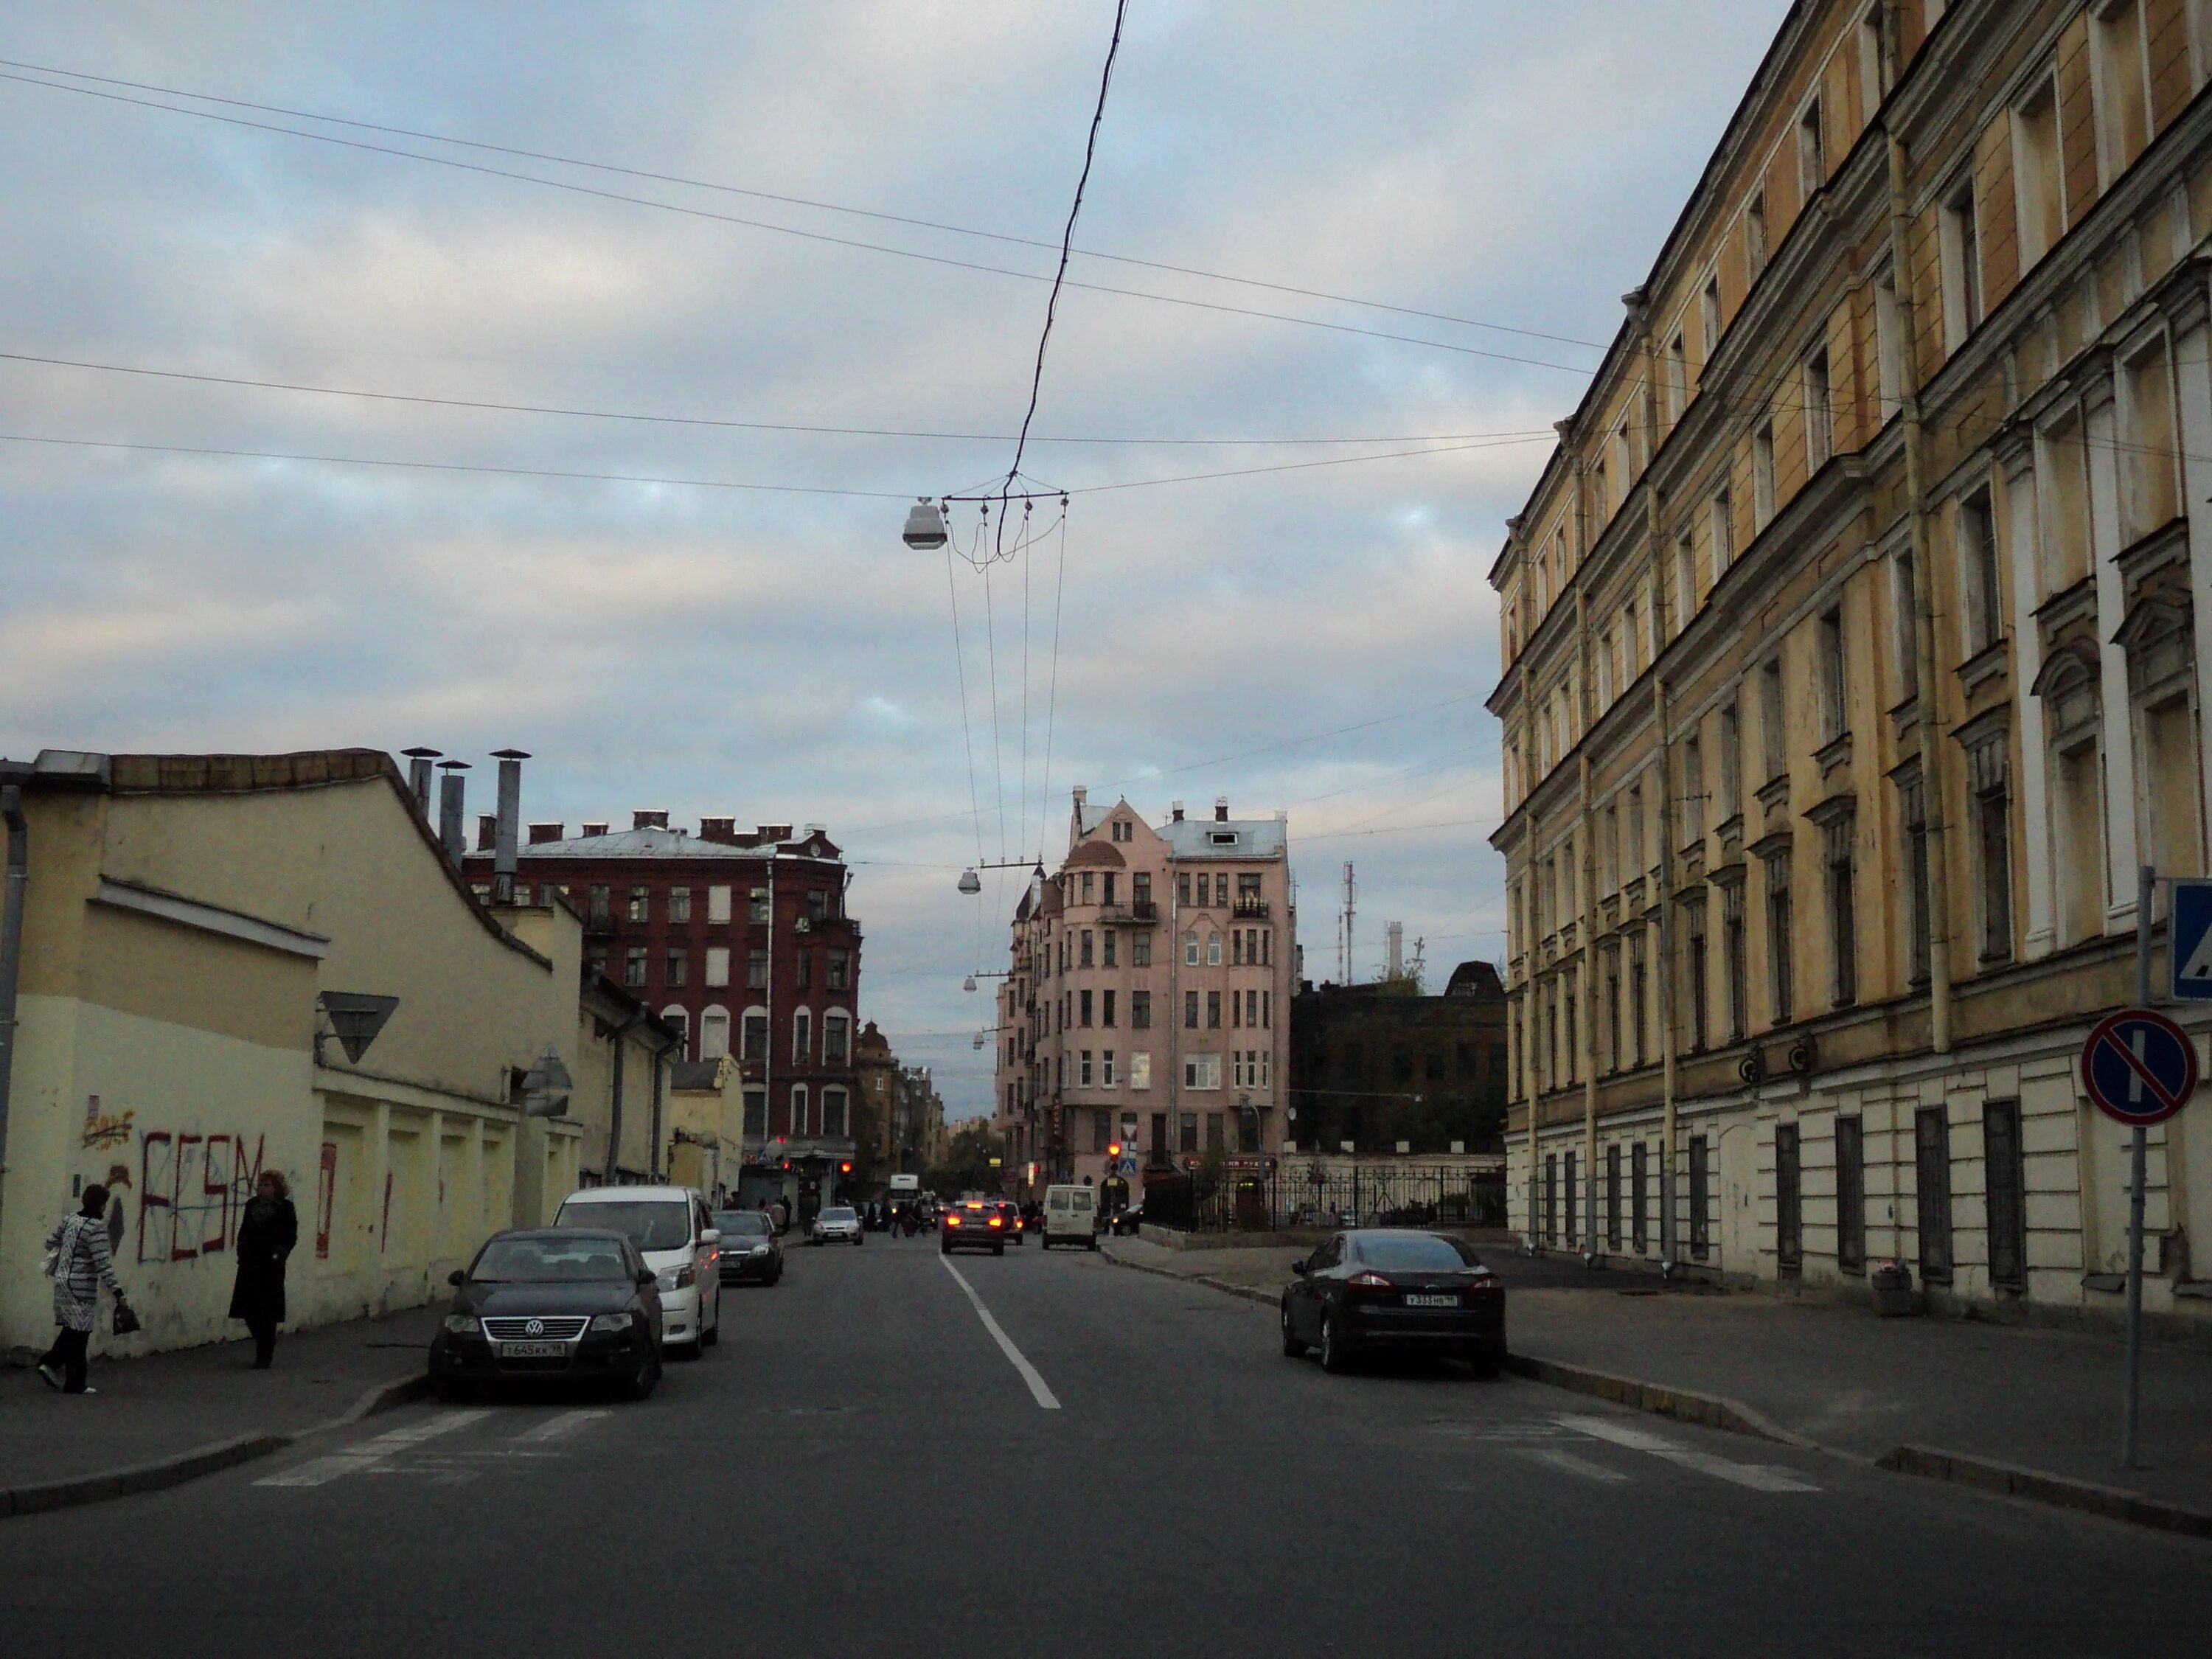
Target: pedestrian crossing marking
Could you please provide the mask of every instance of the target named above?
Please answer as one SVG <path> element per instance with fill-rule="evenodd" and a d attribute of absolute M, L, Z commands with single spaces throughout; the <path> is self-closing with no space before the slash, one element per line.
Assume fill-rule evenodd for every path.
<path fill-rule="evenodd" d="M 1631 1479 L 1628 1475 L 1560 1448 L 1553 1447 L 1526 1447 L 1522 1455 L 1555 1470 L 1599 1484 L 1610 1485 L 1629 1484 Z"/>
<path fill-rule="evenodd" d="M 441 1413 L 417 1423 L 387 1431 L 348 1450 L 319 1457 L 254 1482 L 257 1486 L 306 1487 L 319 1486 L 348 1474 L 368 1469 L 423 1442 L 470 1425 L 490 1414 L 483 1409 Z"/>
<path fill-rule="evenodd" d="M 539 1443 L 563 1438 L 579 1431 L 592 1421 L 610 1414 L 606 1409 L 571 1410 L 538 1424 L 514 1437 L 516 1443 Z"/>
<path fill-rule="evenodd" d="M 1600 1416 L 1562 1416 L 1557 1420 L 1590 1437 L 1660 1458 L 1731 1483 L 1759 1491 L 1772 1492 L 1816 1492 L 1821 1489 L 1781 1466 L 1742 1463 L 1685 1445 L 1638 1426 Z"/>

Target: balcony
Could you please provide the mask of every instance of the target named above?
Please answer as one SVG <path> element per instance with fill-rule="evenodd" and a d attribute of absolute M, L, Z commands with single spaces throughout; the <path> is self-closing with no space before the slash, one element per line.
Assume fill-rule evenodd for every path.
<path fill-rule="evenodd" d="M 1267 901 L 1256 896 L 1237 895 L 1233 901 L 1231 914 L 1234 919 L 1247 921 L 1266 921 L 1270 917 L 1271 907 Z"/>
<path fill-rule="evenodd" d="M 1097 921 L 1103 926 L 1152 926 L 1158 921 L 1158 907 L 1156 902 L 1150 900 L 1133 900 L 1103 905 L 1098 909 Z"/>

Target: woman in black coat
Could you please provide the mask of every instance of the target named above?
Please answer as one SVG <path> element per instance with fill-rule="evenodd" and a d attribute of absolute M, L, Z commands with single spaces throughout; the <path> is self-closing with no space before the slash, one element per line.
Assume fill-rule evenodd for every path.
<path fill-rule="evenodd" d="M 245 1321 L 256 1345 L 255 1370 L 271 1366 L 276 1328 L 286 1317 L 284 1278 L 286 1260 L 298 1241 L 297 1218 L 284 1176 L 274 1170 L 264 1170 L 258 1180 L 256 1195 L 246 1205 L 235 1241 L 237 1273 L 228 1316 Z"/>

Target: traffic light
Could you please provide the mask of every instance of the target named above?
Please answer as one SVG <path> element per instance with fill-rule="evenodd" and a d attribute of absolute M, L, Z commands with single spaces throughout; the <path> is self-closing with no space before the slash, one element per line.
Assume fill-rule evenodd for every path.
<path fill-rule="evenodd" d="M 1118 1141 L 1109 1142 L 1108 1150 L 1109 1157 L 1118 1159 L 1121 1156 L 1122 1149 L 1121 1144 Z"/>
<path fill-rule="evenodd" d="M 851 1175 L 853 1169 L 853 1164 L 850 1160 L 840 1162 L 840 1173 L 845 1175 Z"/>

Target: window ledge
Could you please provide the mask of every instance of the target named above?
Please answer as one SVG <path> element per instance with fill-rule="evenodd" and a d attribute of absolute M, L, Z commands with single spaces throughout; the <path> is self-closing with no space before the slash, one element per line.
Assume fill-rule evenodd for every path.
<path fill-rule="evenodd" d="M 1957 666 L 1955 672 L 1965 691 L 1970 696 L 1984 683 L 2008 672 L 2009 666 L 2009 639 L 2001 635 Z"/>
<path fill-rule="evenodd" d="M 1837 734 L 1814 752 L 1824 781 L 1838 769 L 1849 763 L 1852 756 L 1852 733 L 1846 730 Z"/>
<path fill-rule="evenodd" d="M 1786 770 L 1766 781 L 1755 792 L 1755 797 L 1764 809 L 1770 811 L 1786 800 L 1790 787 L 1790 775 Z"/>

